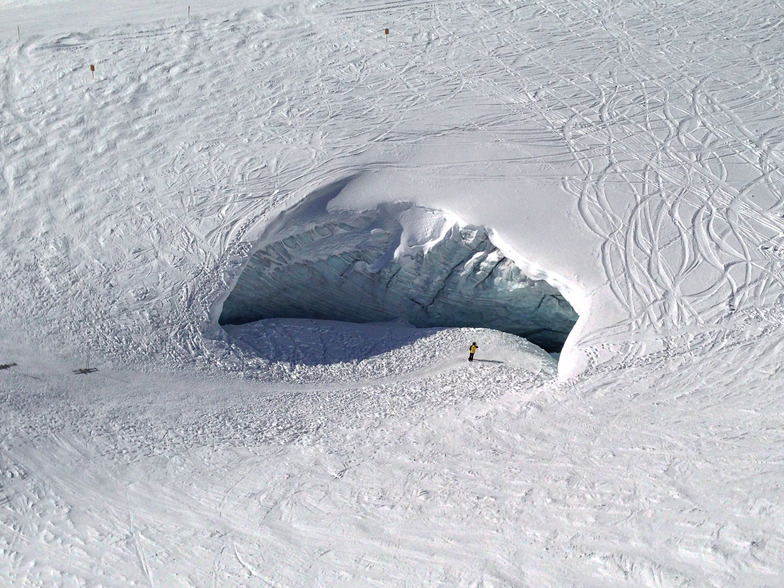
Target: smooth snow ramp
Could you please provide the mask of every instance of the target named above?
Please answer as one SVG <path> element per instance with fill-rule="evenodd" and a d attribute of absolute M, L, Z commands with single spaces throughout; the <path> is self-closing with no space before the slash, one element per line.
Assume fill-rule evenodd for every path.
<path fill-rule="evenodd" d="M 406 203 L 388 203 L 366 211 L 331 210 L 330 203 L 350 180 L 343 180 L 318 191 L 279 217 L 267 228 L 222 307 L 219 324 L 241 324 L 268 318 L 304 318 L 338 320 L 363 323 L 403 319 L 418 327 L 486 327 L 522 336 L 547 350 L 560 350 L 579 316 L 556 288 L 544 280 L 529 277 L 493 243 L 486 228 L 461 224 L 454 215 Z"/>

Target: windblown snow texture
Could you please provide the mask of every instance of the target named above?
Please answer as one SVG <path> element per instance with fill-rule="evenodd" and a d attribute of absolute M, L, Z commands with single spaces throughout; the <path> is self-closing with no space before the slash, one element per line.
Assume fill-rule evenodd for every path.
<path fill-rule="evenodd" d="M 360 213 L 345 211 L 328 212 L 323 201 L 332 197 L 332 189 L 283 216 L 252 256 L 224 305 L 220 319 L 221 324 L 240 324 L 267 318 L 311 318 L 374 323 L 402 318 L 414 326 L 487 327 L 519 335 L 548 350 L 559 351 L 578 316 L 562 295 L 544 280 L 535 280 L 528 277 L 490 241 L 486 229 L 460 225 L 440 212 L 404 204 L 386 205 Z"/>
<path fill-rule="evenodd" d="M 7 0 L 0 3 L 0 365 L 16 365 L 0 371 L 0 586 L 481 586 L 784 587 L 784 131 L 784 20 L 781 0 L 682 1 L 552 0 L 511 1 L 191 0 L 186 5 L 172 0 Z M 525 274 L 557 286 L 580 315 L 555 368 L 553 358 L 520 337 L 487 329 L 412 329 L 400 321 L 381 325 L 274 319 L 220 328 L 219 308 L 254 253 L 273 247 L 296 205 L 322 185 L 334 189 L 312 212 L 313 227 L 293 223 L 292 241 L 352 209 L 393 249 L 387 264 L 465 244 L 450 227 L 481 229 Z M 88 360 L 100 370 L 88 376 L 71 373 Z M 352 225 L 334 229 L 341 238 L 357 238 Z M 474 339 L 481 345 L 472 365 L 465 358 Z M 337 193 L 333 181 L 359 175 Z"/>

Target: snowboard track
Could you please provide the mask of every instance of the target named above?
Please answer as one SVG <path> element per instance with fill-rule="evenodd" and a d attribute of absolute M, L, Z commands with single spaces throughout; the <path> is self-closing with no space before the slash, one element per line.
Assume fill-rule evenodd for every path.
<path fill-rule="evenodd" d="M 781 1 L 680 3 L 554 0 L 529 3 L 399 2 L 355 9 L 321 1 L 224 14 L 1 41 L 0 81 L 0 302 L 2 359 L 18 365 L 0 374 L 0 585 L 211 585 L 277 584 L 550 585 L 710 586 L 779 585 L 784 571 L 782 484 L 784 428 L 781 396 L 784 114 Z M 595 299 L 620 312 L 595 313 L 576 343 L 589 360 L 581 376 L 559 384 L 551 370 L 479 362 L 465 370 L 465 335 L 444 331 L 381 359 L 329 367 L 287 361 L 259 362 L 225 339 L 209 312 L 269 221 L 317 188 L 356 172 L 414 173 L 404 158 L 433 141 L 503 147 L 507 165 L 563 187 L 600 255 Z M 415 168 L 421 177 L 487 183 L 490 167 L 477 154 L 477 161 L 424 161 Z M 101 370 L 84 379 L 70 373 L 87 359 Z M 268 332 L 284 348 L 285 332 Z"/>

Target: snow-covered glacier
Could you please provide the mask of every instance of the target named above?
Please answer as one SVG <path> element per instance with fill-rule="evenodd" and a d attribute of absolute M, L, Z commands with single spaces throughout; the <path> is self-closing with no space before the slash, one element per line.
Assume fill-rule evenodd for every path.
<path fill-rule="evenodd" d="M 487 327 L 519 335 L 547 350 L 559 351 L 579 316 L 558 289 L 545 280 L 528 277 L 495 243 L 486 227 L 467 225 L 448 212 L 430 209 L 407 202 L 388 203 L 360 212 L 337 209 L 329 205 L 346 183 L 340 181 L 318 191 L 273 222 L 260 239 L 223 305 L 219 320 L 220 324 L 241 324 L 268 318 L 303 318 L 326 319 L 363 323 L 402 319 L 417 327 Z"/>

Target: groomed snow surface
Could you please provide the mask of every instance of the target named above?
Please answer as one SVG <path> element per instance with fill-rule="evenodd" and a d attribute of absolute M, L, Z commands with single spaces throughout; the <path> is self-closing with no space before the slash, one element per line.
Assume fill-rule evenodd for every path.
<path fill-rule="evenodd" d="M 550 1 L 238 2 L 188 3 L 17 0 L 0 8 L 0 586 L 784 586 L 784 265 L 784 74 L 784 15 L 777 0 L 664 2 Z M 399 316 L 361 325 L 300 316 L 220 326 L 222 307 L 278 234 L 290 238 L 277 253 L 306 259 L 308 230 L 321 231 L 335 221 L 345 243 L 377 234 L 385 244 L 359 268 L 367 275 L 409 257 L 428 250 L 440 261 L 443 243 L 484 243 L 477 272 L 503 255 L 505 266 L 496 279 L 504 291 L 517 271 L 558 291 L 580 316 L 558 359 L 516 336 L 487 328 L 414 328 Z M 439 296 L 460 291 L 472 276 L 461 253 L 459 267 L 433 262 Z M 314 193 L 337 185 L 317 217 L 301 214 Z M 480 344 L 475 362 L 466 362 L 470 342 Z"/>

